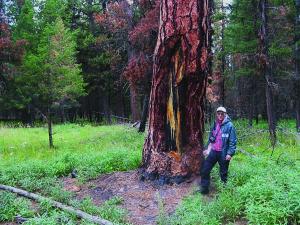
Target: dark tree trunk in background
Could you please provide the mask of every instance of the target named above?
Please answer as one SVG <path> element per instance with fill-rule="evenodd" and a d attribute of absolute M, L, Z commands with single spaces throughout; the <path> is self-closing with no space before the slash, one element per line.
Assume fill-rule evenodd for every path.
<path fill-rule="evenodd" d="M 144 145 L 143 154 L 143 177 L 147 179 L 159 179 L 161 183 L 171 182 L 180 182 L 184 178 L 192 174 L 198 173 L 202 158 L 202 153 L 204 126 L 204 102 L 205 98 L 207 77 L 210 72 L 210 53 L 211 32 L 210 19 L 211 5 L 212 1 L 208 0 L 180 0 L 176 1 L 172 0 L 162 0 L 160 10 L 161 17 L 157 43 L 155 51 L 154 60 L 153 76 L 149 108 L 149 126 L 148 135 Z"/>
<path fill-rule="evenodd" d="M 268 40 L 268 19 L 267 15 L 268 5 L 268 0 L 260 0 L 260 6 L 261 20 L 260 35 L 259 33 L 261 52 L 260 59 L 260 63 L 262 66 L 262 71 L 264 75 L 266 83 L 266 94 L 267 112 L 269 129 L 271 142 L 272 146 L 274 147 L 276 143 L 276 122 L 274 110 L 274 98 L 272 90 L 273 83 L 273 79 L 270 67 L 269 57 Z"/>
<path fill-rule="evenodd" d="M 249 102 L 248 117 L 248 126 L 251 127 L 253 126 L 253 105 L 254 107 L 253 102 L 254 97 L 252 96 L 251 95 L 251 100 Z"/>
<path fill-rule="evenodd" d="M 61 123 L 65 123 L 67 120 L 66 115 L 65 108 L 66 107 L 62 106 L 60 108 L 60 117 Z"/>
<path fill-rule="evenodd" d="M 30 105 L 27 106 L 23 109 L 21 111 L 21 117 L 22 123 L 26 125 L 30 125 L 30 126 L 32 125 L 34 120 L 34 116 L 32 111 L 30 107 Z"/>
<path fill-rule="evenodd" d="M 225 18 L 222 19 L 221 30 L 221 36 L 222 40 L 221 47 L 221 55 L 222 53 L 221 60 L 221 73 L 220 92 L 221 96 L 220 97 L 220 101 L 221 105 L 225 106 L 225 67 L 226 63 L 224 51 L 224 38 L 225 22 Z M 222 0 L 222 14 L 225 15 L 225 12 L 224 3 Z"/>
<path fill-rule="evenodd" d="M 100 0 L 99 3 L 101 4 L 102 8 L 102 12 L 105 13 L 107 12 L 107 6 L 108 0 Z"/>
<path fill-rule="evenodd" d="M 149 70 L 149 73 L 146 74 L 146 77 L 144 85 L 144 94 L 143 107 L 142 112 L 141 121 L 138 132 L 143 132 L 145 131 L 148 118 L 149 112 L 149 98 L 150 94 L 151 84 L 152 72 L 151 74 Z"/>
<path fill-rule="evenodd" d="M 255 104 L 256 92 L 252 90 L 256 90 L 255 87 L 256 89 L 255 85 L 255 81 L 253 77 L 250 77 L 250 81 L 249 84 L 250 82 L 249 95 L 249 100 L 248 117 L 248 122 L 249 120 L 248 124 L 250 128 L 251 127 L 253 126 L 253 121 L 255 108 Z"/>
<path fill-rule="evenodd" d="M 53 137 L 52 133 L 53 135 L 52 128 L 52 119 L 51 112 L 50 108 L 48 108 L 46 117 L 47 117 L 48 130 L 49 142 L 49 147 L 52 148 L 54 147 L 53 142 Z"/>
<path fill-rule="evenodd" d="M 118 102 L 117 108 L 116 111 L 117 115 L 125 118 L 126 117 L 125 114 L 124 103 L 123 92 L 119 91 L 116 95 L 117 100 L 115 101 Z"/>
<path fill-rule="evenodd" d="M 296 121 L 296 128 L 299 133 L 300 131 L 300 70 L 300 49 L 299 45 L 300 37 L 300 0 L 295 0 L 296 6 L 296 19 L 295 34 L 296 32 L 295 39 L 295 80 L 294 85 L 295 101 Z"/>
<path fill-rule="evenodd" d="M 145 94 L 143 103 L 143 107 L 141 121 L 138 132 L 144 132 L 145 130 L 146 125 L 147 121 L 148 112 L 149 106 L 149 95 Z"/>
<path fill-rule="evenodd" d="M 111 111 L 109 102 L 110 102 L 109 98 L 109 93 L 103 92 L 102 95 L 102 104 L 103 104 L 102 106 L 104 113 L 105 118 L 107 123 L 110 124 L 112 123 L 111 118 Z"/>
<path fill-rule="evenodd" d="M 133 122 L 139 121 L 141 118 L 141 113 L 139 101 L 138 92 L 136 86 L 134 84 L 130 84 L 130 98 L 131 108 L 132 118 Z"/>

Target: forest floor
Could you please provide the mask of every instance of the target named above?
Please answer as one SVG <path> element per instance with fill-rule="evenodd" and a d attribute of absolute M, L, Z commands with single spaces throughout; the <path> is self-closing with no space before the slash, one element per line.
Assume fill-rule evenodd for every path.
<path fill-rule="evenodd" d="M 96 205 L 100 205 L 112 197 L 121 197 L 123 200 L 123 206 L 128 212 L 128 221 L 133 224 L 142 225 L 149 225 L 156 224 L 158 218 L 161 214 L 165 214 L 169 215 L 173 213 L 178 205 L 184 197 L 191 194 L 197 190 L 200 177 L 195 177 L 180 184 L 167 185 L 161 186 L 153 182 L 140 180 L 138 172 L 135 169 L 134 171 L 122 172 L 117 172 L 103 175 L 80 186 L 77 185 L 76 179 L 66 178 L 63 181 L 65 189 L 76 193 L 76 198 L 81 199 L 87 197 L 91 197 Z M 208 201 L 214 197 L 214 190 L 213 190 L 205 197 Z"/>
<path fill-rule="evenodd" d="M 160 225 L 193 224 L 225 224 L 229 225 L 268 224 L 300 224 L 299 209 L 300 201 L 299 197 L 300 187 L 299 170 L 300 166 L 299 135 L 293 131 L 294 121 L 282 121 L 278 133 L 278 142 L 274 150 L 270 146 L 267 123 L 263 121 L 251 128 L 247 127 L 247 121 L 237 120 L 235 124 L 239 138 L 238 151 L 230 165 L 230 171 L 229 182 L 225 189 L 220 181 L 217 166 L 212 172 L 213 189 L 207 197 L 195 192 L 198 188 L 199 176 L 178 185 L 171 185 L 159 186 L 157 182 L 142 182 L 139 178 L 137 171 L 141 163 L 143 145 L 145 138 L 145 134 L 141 134 L 131 127 L 118 125 L 110 126 L 96 126 L 89 124 L 64 124 L 55 126 L 55 149 L 49 149 L 47 141 L 47 129 L 43 127 L 29 128 L 22 128 L 0 127 L 0 184 L 14 186 L 52 199 L 110 221 L 116 224 L 156 224 Z M 81 220 L 69 214 L 51 207 L 45 203 L 36 204 L 29 200 L 7 192 L 0 191 L 0 225 L 15 225 L 17 215 L 27 219 L 30 225 L 51 225 L 68 224 L 91 225 L 89 221 Z M 76 172 L 77 178 L 70 178 L 70 173 Z"/>

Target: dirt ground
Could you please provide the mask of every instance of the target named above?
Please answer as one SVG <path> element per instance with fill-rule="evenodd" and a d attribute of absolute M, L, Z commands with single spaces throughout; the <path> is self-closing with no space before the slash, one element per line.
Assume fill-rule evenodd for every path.
<path fill-rule="evenodd" d="M 76 186 L 76 179 L 68 178 L 64 180 L 65 188 L 68 190 L 75 192 L 78 199 L 82 199 L 86 196 L 90 196 L 93 200 L 95 204 L 100 204 L 109 199 L 115 196 L 123 197 L 123 207 L 128 210 L 129 216 L 128 220 L 132 223 L 138 225 L 149 225 L 156 224 L 157 217 L 159 214 L 159 202 L 163 203 L 165 212 L 169 214 L 173 213 L 178 205 L 185 196 L 197 190 L 200 177 L 195 177 L 187 181 L 177 185 L 178 184 L 160 186 L 154 182 L 142 181 L 139 178 L 137 171 L 131 171 L 127 172 L 118 172 L 110 174 L 102 175 L 98 179 L 90 181 L 80 187 Z"/>
<path fill-rule="evenodd" d="M 137 171 L 129 171 L 127 172 L 119 172 L 103 175 L 82 185 L 78 185 L 77 178 L 63 178 L 62 181 L 66 190 L 74 192 L 77 199 L 82 199 L 88 196 L 92 198 L 95 204 L 99 205 L 111 198 L 115 196 L 121 197 L 123 200 L 123 207 L 129 212 L 128 221 L 133 224 L 138 225 L 155 225 L 158 218 L 161 203 L 163 204 L 164 212 L 170 215 L 174 212 L 184 197 L 198 190 L 198 185 L 200 181 L 200 177 L 194 177 L 180 184 L 167 185 L 161 186 L 154 182 L 145 181 L 141 181 Z M 212 185 L 210 194 L 204 197 L 204 201 L 211 201 L 215 198 L 216 191 L 213 183 Z M 234 225 L 247 225 L 247 221 L 242 219 L 235 222 Z M 18 224 L 14 222 L 2 223 L 0 222 L 0 225 L 15 225 Z"/>

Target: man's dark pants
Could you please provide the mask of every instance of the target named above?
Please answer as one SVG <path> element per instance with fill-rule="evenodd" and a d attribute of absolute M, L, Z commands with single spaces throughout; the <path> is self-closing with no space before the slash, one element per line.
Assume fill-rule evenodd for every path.
<path fill-rule="evenodd" d="M 208 188 L 210 184 L 210 173 L 216 163 L 218 162 L 220 169 L 219 171 L 222 182 L 225 183 L 227 182 L 228 169 L 230 160 L 229 162 L 227 159 L 226 161 L 223 155 L 222 157 L 222 153 L 221 151 L 217 151 L 211 150 L 208 156 L 204 162 L 201 169 L 201 181 L 200 186 L 201 184 L 202 188 Z"/>

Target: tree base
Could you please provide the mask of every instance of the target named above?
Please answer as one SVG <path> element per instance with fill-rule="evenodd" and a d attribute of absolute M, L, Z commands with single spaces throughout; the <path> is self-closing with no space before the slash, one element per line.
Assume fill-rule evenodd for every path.
<path fill-rule="evenodd" d="M 190 146 L 188 145 L 183 148 L 185 152 L 181 155 L 178 153 L 173 151 L 167 152 L 162 152 L 148 151 L 143 157 L 143 164 L 141 168 L 142 179 L 151 181 L 158 180 L 159 183 L 167 184 L 172 183 L 180 183 L 194 175 L 199 174 L 201 165 L 203 160 L 202 152 L 202 148 L 199 146 Z"/>
<path fill-rule="evenodd" d="M 141 173 L 140 177 L 141 181 L 152 181 L 156 184 L 160 186 L 166 185 L 179 184 L 187 180 L 191 177 L 191 174 L 186 175 L 184 176 L 180 175 L 176 176 L 170 176 L 160 175 L 157 173 L 153 172 L 149 173 L 141 170 L 140 175 Z"/>

